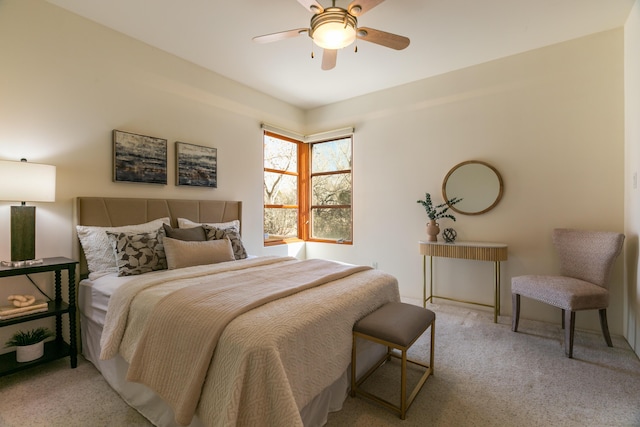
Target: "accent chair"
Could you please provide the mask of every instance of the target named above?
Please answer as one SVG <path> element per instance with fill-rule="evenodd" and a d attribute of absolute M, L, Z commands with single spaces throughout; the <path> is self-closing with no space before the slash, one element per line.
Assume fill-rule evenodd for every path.
<path fill-rule="evenodd" d="M 565 356 L 573 358 L 573 347 L 575 323 L 575 315 L 577 311 L 596 309 L 599 310 L 601 329 L 608 347 L 613 347 L 607 324 L 606 310 L 609 304 L 609 296 L 608 287 L 614 264 L 622 249 L 625 235 L 615 232 L 579 230 L 575 229 L 553 229 L 553 243 L 560 261 L 560 275 L 529 275 L 513 277 L 511 282 L 513 312 L 512 317 L 512 330 L 517 333 L 520 313 L 520 297 L 522 296 L 543 302 L 562 309 L 562 326 L 565 330 L 564 336 Z"/>

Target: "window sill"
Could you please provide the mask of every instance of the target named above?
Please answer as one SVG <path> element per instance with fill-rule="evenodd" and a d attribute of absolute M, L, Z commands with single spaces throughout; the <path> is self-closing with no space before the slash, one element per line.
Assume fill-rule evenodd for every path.
<path fill-rule="evenodd" d="M 264 247 L 274 246 L 281 245 L 297 243 L 304 243 L 305 241 L 301 239 L 295 238 L 290 238 L 288 239 L 270 239 L 264 241 Z M 349 246 L 353 245 L 353 241 L 340 241 L 325 239 L 310 239 L 305 242 L 320 243 L 336 244 L 343 245 L 349 245 Z"/>
<path fill-rule="evenodd" d="M 271 238 L 273 239 L 264 240 L 264 247 L 281 245 L 287 244 L 298 243 L 304 242 L 304 240 L 296 238 L 279 239 Z"/>
<path fill-rule="evenodd" d="M 337 244 L 342 245 L 353 245 L 353 242 L 350 240 L 341 240 L 321 239 L 313 238 L 315 239 L 310 239 L 306 242 L 321 243 Z"/>

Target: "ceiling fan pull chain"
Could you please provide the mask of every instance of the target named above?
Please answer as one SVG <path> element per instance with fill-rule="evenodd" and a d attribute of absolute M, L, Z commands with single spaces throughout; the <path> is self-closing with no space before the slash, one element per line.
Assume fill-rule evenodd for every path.
<path fill-rule="evenodd" d="M 356 27 L 354 29 L 356 32 L 356 36 L 354 46 L 354 53 L 357 53 L 358 51 L 358 36 L 357 38 L 358 30 L 357 24 L 356 22 Z"/>

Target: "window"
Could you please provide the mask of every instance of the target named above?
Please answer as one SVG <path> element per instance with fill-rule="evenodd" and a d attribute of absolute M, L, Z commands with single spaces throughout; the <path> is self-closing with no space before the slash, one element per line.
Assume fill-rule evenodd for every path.
<path fill-rule="evenodd" d="M 352 241 L 352 220 L 351 205 L 352 197 L 351 164 L 352 160 L 351 151 L 351 137 L 341 139 L 311 144 L 311 171 L 310 175 L 311 185 L 311 201 L 310 214 L 312 227 L 310 234 L 312 239 L 325 239 L 345 241 Z"/>
<path fill-rule="evenodd" d="M 299 193 L 300 185 L 299 156 L 304 147 L 302 143 L 297 141 L 265 132 L 264 142 L 264 224 L 265 242 L 280 242 L 286 239 L 299 238 L 301 234 L 299 228 L 300 221 L 299 216 Z"/>
<path fill-rule="evenodd" d="M 264 132 L 264 238 L 267 245 L 299 240 L 347 243 L 352 242 L 352 140 L 351 136 L 321 142 L 305 143 L 269 132 Z"/>

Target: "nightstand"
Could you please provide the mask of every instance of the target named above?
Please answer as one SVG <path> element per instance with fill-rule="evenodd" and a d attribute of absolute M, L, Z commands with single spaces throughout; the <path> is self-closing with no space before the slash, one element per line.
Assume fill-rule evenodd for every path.
<path fill-rule="evenodd" d="M 0 355 L 0 377 L 44 363 L 69 356 L 71 368 L 75 368 L 77 363 L 75 282 L 75 272 L 77 261 L 63 257 L 53 257 L 51 258 L 43 258 L 43 263 L 21 267 L 6 267 L 0 266 L 0 278 L 47 272 L 54 272 L 55 278 L 55 299 L 48 302 L 48 310 L 43 312 L 35 313 L 0 321 L 0 328 L 7 326 L 49 317 L 55 316 L 55 340 L 46 342 L 44 356 L 31 362 L 17 363 L 15 352 Z M 63 270 L 67 270 L 68 282 L 68 304 L 62 300 L 61 281 L 61 274 Z M 65 312 L 68 316 L 70 336 L 69 344 L 64 341 L 62 335 L 62 316 Z"/>

